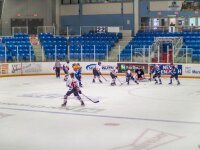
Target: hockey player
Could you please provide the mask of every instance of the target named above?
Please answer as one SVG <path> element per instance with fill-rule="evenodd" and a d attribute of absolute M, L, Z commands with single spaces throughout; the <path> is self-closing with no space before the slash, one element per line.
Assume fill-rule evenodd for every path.
<path fill-rule="evenodd" d="M 79 86 L 82 87 L 81 78 L 82 68 L 78 62 L 77 65 L 77 66 L 75 70 L 74 70 L 75 72 L 75 76 L 79 83 Z"/>
<path fill-rule="evenodd" d="M 67 60 L 65 64 L 63 66 L 63 70 L 65 74 L 64 81 L 68 81 L 67 80 L 69 76 L 70 67 L 69 64 L 69 60 Z"/>
<path fill-rule="evenodd" d="M 174 66 L 176 65 L 171 64 L 170 66 L 171 68 L 170 75 L 171 73 L 170 82 L 169 84 L 172 84 L 172 78 L 175 78 L 177 82 L 177 85 L 180 85 L 180 82 L 178 78 L 178 69 Z"/>
<path fill-rule="evenodd" d="M 126 75 L 126 81 L 129 86 L 129 81 L 132 80 L 137 84 L 140 84 L 136 81 L 138 80 L 135 80 L 133 76 L 131 71 L 129 70 L 127 70 Z"/>
<path fill-rule="evenodd" d="M 67 85 L 69 88 L 69 89 L 65 95 L 64 97 L 64 101 L 62 105 L 61 105 L 62 107 L 66 106 L 67 102 L 68 95 L 69 97 L 71 94 L 75 94 L 73 95 L 76 96 L 79 101 L 80 101 L 82 106 L 83 106 L 85 105 L 79 94 L 81 94 L 81 90 L 79 88 L 78 83 L 74 76 L 75 76 L 74 73 L 70 73 L 70 79 L 68 79 L 67 84 Z"/>
<path fill-rule="evenodd" d="M 158 82 L 156 78 L 158 78 L 159 79 L 159 84 L 162 84 L 161 77 L 161 71 L 159 65 L 155 65 L 153 69 L 152 69 L 150 73 L 150 77 L 151 79 L 151 74 L 155 74 L 153 76 L 154 81 L 155 79 L 155 84 L 157 84 Z"/>
<path fill-rule="evenodd" d="M 65 74 L 65 75 L 69 73 L 69 68 L 70 70 L 69 65 L 69 60 L 67 60 L 65 64 L 63 66 L 63 70 Z"/>
<path fill-rule="evenodd" d="M 137 78 L 137 80 L 141 80 L 145 79 L 144 76 L 144 72 L 142 68 L 141 67 L 140 65 L 135 71 Z"/>
<path fill-rule="evenodd" d="M 100 83 L 102 83 L 101 79 L 100 78 L 102 67 L 101 66 L 101 62 L 98 62 L 98 66 L 97 64 L 93 69 L 93 73 L 94 77 L 93 79 L 93 83 L 95 83 L 95 78 L 98 77 Z"/>
<path fill-rule="evenodd" d="M 116 85 L 116 82 L 115 82 L 117 78 L 118 68 L 119 67 L 116 67 L 112 69 L 110 73 L 110 75 L 112 79 L 111 86 L 112 86 Z"/>

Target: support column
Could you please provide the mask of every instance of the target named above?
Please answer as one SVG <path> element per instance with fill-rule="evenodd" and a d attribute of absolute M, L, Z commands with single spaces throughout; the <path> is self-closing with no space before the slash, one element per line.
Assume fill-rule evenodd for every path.
<path fill-rule="evenodd" d="M 139 0 L 134 0 L 134 34 L 135 36 L 138 31 L 139 29 Z"/>
<path fill-rule="evenodd" d="M 60 23 L 60 16 L 61 12 L 60 14 L 61 6 L 61 1 L 59 0 L 55 0 L 55 21 L 56 21 L 54 25 L 55 25 L 56 31 L 57 36 L 59 34 L 60 26 L 61 28 Z"/>

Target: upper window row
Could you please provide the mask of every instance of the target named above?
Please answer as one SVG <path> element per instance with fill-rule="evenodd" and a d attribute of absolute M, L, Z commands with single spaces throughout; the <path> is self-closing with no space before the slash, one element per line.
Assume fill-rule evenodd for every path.
<path fill-rule="evenodd" d="M 79 4 L 80 2 L 85 3 L 102 3 L 117 2 L 131 2 L 134 0 L 61 0 L 61 4 Z"/>

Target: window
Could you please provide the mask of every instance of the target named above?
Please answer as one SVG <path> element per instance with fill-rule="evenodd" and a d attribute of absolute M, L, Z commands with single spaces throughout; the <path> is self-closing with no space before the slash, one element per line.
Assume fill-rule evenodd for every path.
<path fill-rule="evenodd" d="M 78 0 L 61 0 L 61 4 L 77 4 L 81 1 Z"/>
<path fill-rule="evenodd" d="M 76 4 L 80 3 L 80 1 L 83 3 L 105 3 L 120 2 L 132 2 L 132 0 L 61 0 L 61 4 Z"/>

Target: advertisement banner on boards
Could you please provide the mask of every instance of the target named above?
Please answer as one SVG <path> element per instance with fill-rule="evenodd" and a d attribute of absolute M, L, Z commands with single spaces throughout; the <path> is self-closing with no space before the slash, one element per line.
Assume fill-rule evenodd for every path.
<path fill-rule="evenodd" d="M 159 65 L 160 71 L 161 69 L 161 74 L 164 75 L 170 75 L 171 68 L 170 64 L 149 64 L 149 70 L 152 70 L 153 69 L 155 65 Z M 182 65 L 178 64 L 175 64 L 175 66 L 178 70 L 178 75 L 182 75 Z"/>
<path fill-rule="evenodd" d="M 187 64 L 183 65 L 183 75 L 185 75 L 188 76 L 186 75 L 191 76 L 200 76 L 200 65 L 192 64 Z"/>
<path fill-rule="evenodd" d="M 79 63 L 82 68 L 82 73 L 91 73 L 92 75 L 92 71 L 94 67 L 99 63 L 96 62 L 81 62 Z M 102 69 L 102 73 L 110 73 L 111 69 L 112 69 L 117 66 L 117 63 L 115 62 L 103 62 L 101 63 Z M 55 64 L 54 62 L 49 62 L 47 63 L 42 63 L 42 73 L 53 73 L 56 71 L 53 69 Z M 72 66 L 73 64 L 77 64 L 77 62 L 71 62 L 68 64 L 70 68 L 71 73 L 72 72 L 73 72 Z M 64 73 L 63 68 L 62 68 L 64 64 L 65 66 L 66 62 L 61 62 L 61 73 Z"/>
<path fill-rule="evenodd" d="M 144 71 L 145 74 L 148 73 L 148 64 L 144 64 L 130 63 L 117 63 L 117 65 L 119 69 L 119 73 L 124 73 L 128 70 L 131 70 L 133 72 L 139 67 L 141 67 Z"/>
<path fill-rule="evenodd" d="M 9 73 L 12 74 L 33 74 L 42 73 L 42 63 L 12 63 L 14 64 L 10 64 L 10 69 Z"/>
<path fill-rule="evenodd" d="M 81 67 L 82 65 L 83 73 L 92 73 L 93 68 L 97 65 L 97 62 L 84 62 L 80 63 Z M 117 66 L 117 63 L 115 62 L 103 62 L 101 63 L 102 69 L 102 73 L 110 73 L 111 69 L 112 69 Z"/>
<path fill-rule="evenodd" d="M 9 65 L 7 64 L 0 64 L 0 75 L 5 75 L 9 73 L 9 70 L 8 72 L 9 68 Z"/>

